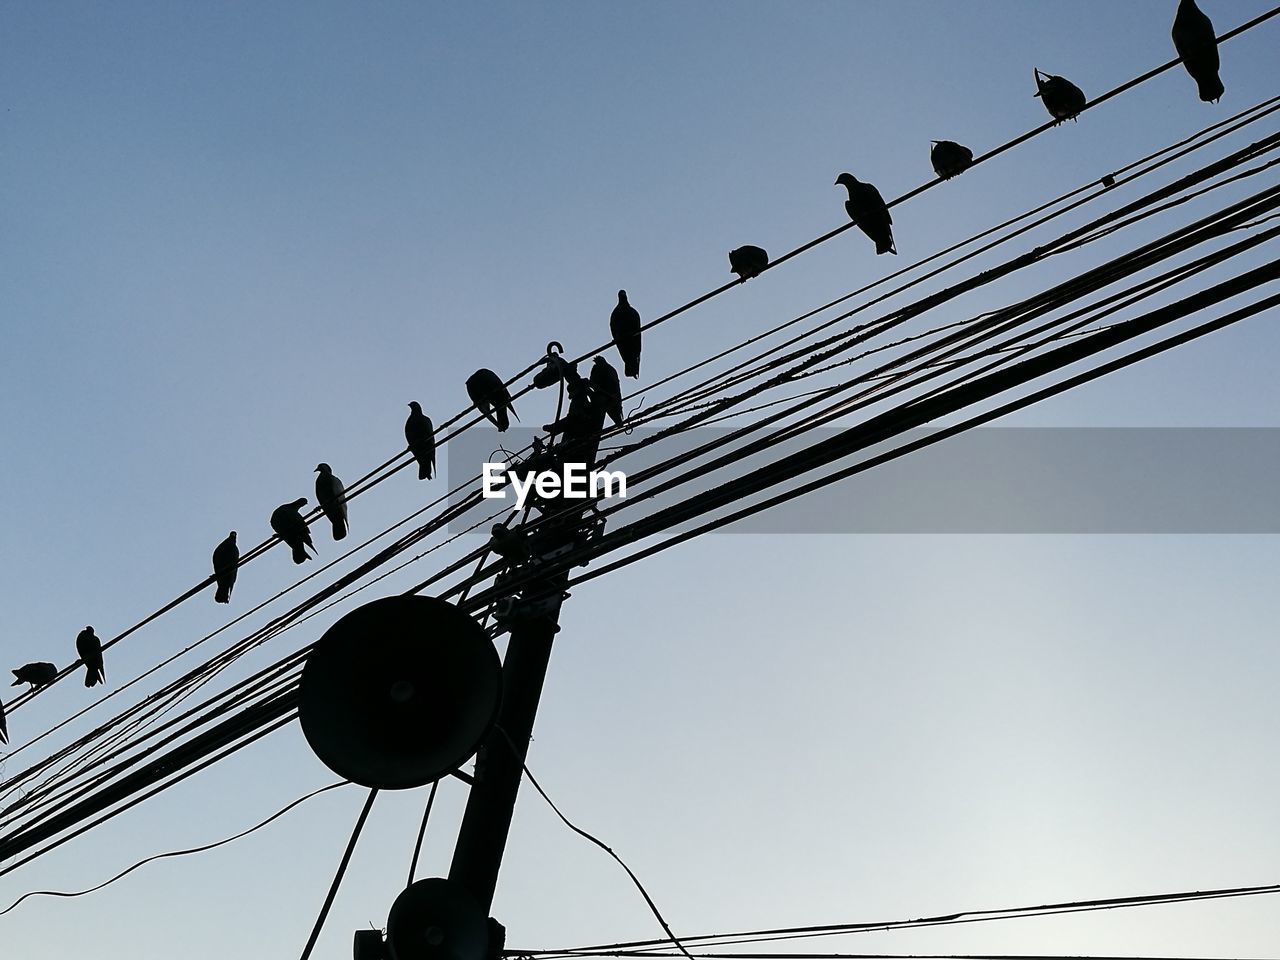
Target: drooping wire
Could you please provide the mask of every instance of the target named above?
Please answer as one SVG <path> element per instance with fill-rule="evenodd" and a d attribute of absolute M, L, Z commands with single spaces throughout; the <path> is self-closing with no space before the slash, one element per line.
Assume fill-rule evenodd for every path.
<path fill-rule="evenodd" d="M 503 738 L 521 764 L 524 776 L 562 822 L 570 829 L 607 853 L 622 867 L 638 890 L 656 919 L 669 938 L 667 942 L 671 943 L 689 960 L 694 960 L 679 939 L 675 935 L 654 901 L 635 873 L 614 850 L 598 838 L 579 827 L 569 820 L 550 797 L 534 776 L 505 729 L 499 727 L 494 728 L 502 733 Z"/>
<path fill-rule="evenodd" d="M 251 834 L 273 822 L 307 801 L 323 793 L 348 785 L 345 779 L 314 790 L 292 801 L 265 819 L 246 829 L 224 839 L 199 846 L 157 854 L 137 862 L 103 882 L 91 887 L 73 892 L 45 890 L 32 891 L 22 895 L 9 906 L 0 911 L 0 917 L 12 911 L 29 898 L 43 896 L 63 898 L 76 898 L 96 892 L 112 884 L 145 865 L 163 859 L 181 857 L 208 851 L 231 843 Z"/>

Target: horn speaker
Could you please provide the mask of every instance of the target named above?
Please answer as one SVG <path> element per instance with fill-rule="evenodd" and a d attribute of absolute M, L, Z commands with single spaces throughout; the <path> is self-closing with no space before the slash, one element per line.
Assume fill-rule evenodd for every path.
<path fill-rule="evenodd" d="M 496 649 L 479 624 L 452 604 L 436 598 L 409 595 L 383 598 L 351 611 L 330 627 L 311 650 L 301 675 L 298 715 L 305 737 L 318 758 L 335 773 L 358 784 L 383 789 L 417 788 L 452 772 L 474 754 L 496 718 L 501 696 L 501 666 Z"/>
<path fill-rule="evenodd" d="M 488 943 L 488 921 L 485 913 L 468 893 L 455 882 L 440 878 L 431 878 L 415 882 L 401 893 L 394 902 L 389 915 L 386 944 L 391 960 L 486 960 Z"/>

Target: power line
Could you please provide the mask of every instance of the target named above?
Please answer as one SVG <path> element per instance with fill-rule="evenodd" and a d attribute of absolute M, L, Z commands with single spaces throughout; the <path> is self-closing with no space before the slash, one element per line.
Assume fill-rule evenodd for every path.
<path fill-rule="evenodd" d="M 0 917 L 11 912 L 27 899 L 40 896 L 64 898 L 76 898 L 96 892 L 112 884 L 145 865 L 159 860 L 186 856 L 204 852 L 229 844 L 251 834 L 275 821 L 305 802 L 323 793 L 348 785 L 348 781 L 339 781 L 312 791 L 292 801 L 265 819 L 246 829 L 221 840 L 198 846 L 157 854 L 137 862 L 103 882 L 91 887 L 73 892 L 45 890 L 32 891 L 22 895 L 9 906 L 0 911 Z"/>
<path fill-rule="evenodd" d="M 571 830 L 604 851 L 621 866 L 641 894 L 651 912 L 668 936 L 668 942 L 674 944 L 680 954 L 689 960 L 693 960 L 687 949 L 675 935 L 654 901 L 635 873 L 614 850 L 597 837 L 580 828 L 567 818 L 538 782 L 505 730 L 500 730 L 504 739 L 512 750 L 520 764 L 524 776 L 562 822 Z"/>
<path fill-rule="evenodd" d="M 1105 195 L 1119 186 L 1130 183 L 1280 110 L 1280 97 L 1273 97 L 1247 108 L 1234 116 L 1207 126 L 1191 136 L 1121 167 L 1109 175 L 1116 186 L 1107 188 L 1096 179 L 907 266 L 858 288 L 806 313 L 738 343 L 711 357 L 700 361 L 631 395 L 632 397 L 678 378 L 816 315 L 828 309 L 1020 222 L 1090 190 L 1094 192 L 1007 235 L 949 262 L 910 282 L 899 286 L 863 307 L 871 306 L 952 268 Z M 761 360 L 780 350 L 798 343 L 856 312 L 852 311 L 825 322 L 691 388 L 722 389 L 727 385 L 723 380 L 753 362 Z M 1151 164 L 1144 169 L 1135 170 L 1144 164 Z M 669 401 L 656 405 L 663 408 Z"/>
<path fill-rule="evenodd" d="M 697 960 L 1240 960 L 1240 958 L 1214 958 L 1158 957 L 1123 955 L 1004 954 L 987 953 L 971 954 L 936 953 L 821 953 L 799 952 L 716 952 L 698 951 L 688 955 Z M 638 951 L 603 951 L 573 956 L 672 958 L 685 956 L 677 951 L 648 950 Z M 504 950 L 502 955 L 518 960 L 532 955 L 520 950 Z"/>
<path fill-rule="evenodd" d="M 354 576 L 356 576 L 363 575 L 361 574 L 363 573 L 358 571 Z M 615 542 L 611 539 L 609 543 L 614 544 L 615 547 L 617 545 L 613 543 Z M 385 555 L 388 553 L 385 550 L 383 555 Z M 347 582 L 352 582 L 351 579 L 348 579 Z M 1253 215 L 1251 210 L 1250 215 Z M 1150 246 L 1149 244 L 1148 246 Z"/>
<path fill-rule="evenodd" d="M 1118 96 L 1177 66 L 1181 61 L 1180 57 L 1169 61 L 1115 87 L 1087 102 L 1080 112 L 1084 112 Z M 1047 122 L 973 158 L 970 168 L 994 158 L 1022 144 L 1057 126 L 1060 121 L 1055 120 Z M 745 281 L 735 280 L 698 297 L 641 326 L 642 331 L 655 327 L 731 289 Z M 771 269 L 843 233 L 856 224 L 849 222 L 805 243 L 770 262 L 764 269 Z M 1219 36 L 1216 41 L 1220 44 L 1244 33 L 1280 14 L 1278 6 Z M 889 208 L 899 205 L 944 182 L 941 178 L 935 178 L 886 203 Z M 611 340 L 601 346 L 584 354 L 572 362 L 579 363 L 615 344 Z"/>
<path fill-rule="evenodd" d="M 300 960 L 308 960 L 317 942 L 328 914 L 345 874 L 366 821 L 379 791 L 375 788 L 369 790 L 366 801 L 359 815 L 348 843 L 308 940 L 301 954 Z"/>
<path fill-rule="evenodd" d="M 705 946 L 720 946 L 898 930 L 1120 909 L 1155 906 L 1280 893 L 1280 884 L 1059 902 L 1028 906 L 966 910 L 915 919 L 798 926 L 721 934 L 685 935 L 681 938 L 684 943 Z M 638 950 L 670 945 L 670 939 L 650 939 L 563 949 L 519 951 L 519 956 L 534 958 L 563 958 L 594 955 L 631 956 Z"/>
<path fill-rule="evenodd" d="M 1206 218 L 1140 248 L 1135 252 L 1082 275 L 1096 278 L 1095 282 L 1111 282 L 1111 275 L 1120 263 L 1127 263 L 1130 271 L 1156 259 L 1164 257 L 1210 237 L 1228 232 L 1243 220 L 1255 215 L 1254 211 L 1280 203 L 1276 196 L 1280 189 L 1272 189 L 1230 206 L 1225 211 Z M 748 453 L 762 451 L 774 442 L 767 439 L 722 458 L 711 465 L 693 469 L 678 477 L 638 495 L 631 495 L 621 504 L 603 511 L 606 516 L 624 509 L 633 509 L 638 502 L 654 496 L 672 487 L 703 475 L 716 466 L 740 459 Z M 1039 295 L 1024 303 L 1050 305 L 1059 302 L 1061 295 L 1068 292 L 1077 297 L 1083 290 L 1079 279 L 1058 284 L 1049 293 Z M 694 458 L 688 452 L 656 467 L 635 473 L 628 479 L 637 481 L 647 478 L 676 463 L 683 464 Z M 905 319 L 904 314 L 914 315 L 940 302 L 939 295 L 935 294 L 894 315 L 897 323 Z M 1265 234 L 1236 246 L 1240 251 L 1264 241 L 1272 235 Z M 788 382 L 795 370 L 778 375 L 766 385 Z M 753 389 L 727 402 L 739 402 L 743 398 L 756 395 L 761 388 Z M 758 424 L 733 433 L 729 439 L 740 436 L 757 428 Z M 661 431 L 657 436 L 642 441 L 637 447 L 653 443 L 664 435 Z M 965 282 L 943 291 L 945 296 L 965 287 Z M 721 438 L 703 446 L 722 445 L 730 440 Z M 580 551 L 572 559 L 578 562 L 589 554 L 585 551 Z M 1004 271 L 1004 268 L 997 268 L 977 278 Z M 599 545 L 592 550 L 591 555 L 596 555 L 603 548 Z M 604 461 L 610 463 L 617 459 L 615 454 Z M 766 423 L 777 420 L 780 415 L 761 422 Z M 665 433 L 675 432 L 675 427 Z M 832 390 L 844 389 L 843 385 Z M 607 538 L 613 541 L 615 534 Z M 1008 263 L 1016 263 L 1018 258 Z"/>
<path fill-rule="evenodd" d="M 345 496 L 349 501 L 406 467 L 409 461 L 394 466 L 407 452 L 407 448 L 359 478 Z M 102 645 L 104 651 L 213 584 L 214 576 L 209 577 Z M 1086 103 L 1081 112 L 1095 107 L 1175 67 L 1182 59 L 1176 58 L 1123 83 Z M 641 326 L 641 330 L 647 330 L 682 314 L 738 285 L 742 279 L 722 285 Z M 974 158 L 971 167 L 1004 153 L 1057 125 L 1056 120 L 1034 128 Z M 765 269 L 771 269 L 850 229 L 854 224 L 849 222 L 776 258 Z M 1276 7 L 1219 36 L 1218 43 L 1223 43 L 1252 29 L 1280 13 L 1280 7 Z M 9 710 L 16 709 L 75 670 L 82 662 L 78 660 L 59 672 L 50 684 L 27 691 L 14 700 Z M 889 202 L 888 207 L 896 206 L 944 182 L 939 178 L 935 178 Z M 239 559 L 238 567 L 257 557 L 279 541 L 273 536 L 250 550 Z M 441 445 L 482 420 L 475 417 L 453 433 L 436 442 Z M 538 367 L 540 359 L 504 383 L 509 386 Z M 605 350 L 615 342 L 611 340 L 601 346 L 571 362 L 577 363 Z M 469 407 L 441 425 L 444 430 L 466 417 Z M 322 515 L 318 509 L 308 513 L 307 522 L 312 523 Z M 531 385 L 517 392 L 517 398 L 532 389 Z"/>

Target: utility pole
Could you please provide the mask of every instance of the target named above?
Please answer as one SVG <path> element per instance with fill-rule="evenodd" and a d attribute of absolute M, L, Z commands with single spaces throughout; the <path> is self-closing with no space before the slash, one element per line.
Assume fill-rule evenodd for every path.
<path fill-rule="evenodd" d="M 475 781 L 471 787 L 448 877 L 466 890 L 487 914 L 490 910 L 531 735 L 569 577 L 569 569 L 526 583 L 519 598 L 511 599 L 507 619 L 512 626 L 502 670 L 503 698 L 497 723 L 478 752 Z M 565 434 L 554 457 L 562 469 L 567 462 L 583 463 L 588 472 L 594 467 L 607 404 L 592 397 L 585 380 L 572 371 L 567 376 L 570 401 L 569 413 L 549 429 Z M 573 549 L 582 534 L 582 510 L 570 510 L 572 502 L 560 497 L 547 501 L 541 513 L 567 511 L 530 537 L 531 559 L 518 569 L 521 575 L 536 574 L 537 566 Z M 493 957 L 502 944 L 491 944 L 489 954 Z"/>

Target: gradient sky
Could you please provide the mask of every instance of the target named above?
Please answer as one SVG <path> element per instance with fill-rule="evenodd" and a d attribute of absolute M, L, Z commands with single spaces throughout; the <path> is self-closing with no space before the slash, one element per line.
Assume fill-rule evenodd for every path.
<path fill-rule="evenodd" d="M 1171 2 L 562 3 L 9 3 L 0 4 L 0 386 L 5 518 L 0 640 L 5 667 L 40 658 L 66 663 L 86 622 L 110 637 L 206 575 L 210 550 L 231 529 L 256 544 L 275 505 L 310 493 L 318 460 L 350 480 L 400 448 L 407 400 L 443 420 L 463 407 L 463 379 L 480 365 L 511 375 L 558 338 L 575 354 L 601 343 L 619 286 L 648 319 L 728 280 L 726 251 L 745 242 L 785 251 L 844 221 L 835 175 L 846 168 L 893 197 L 929 179 L 928 140 L 951 137 L 982 151 L 1044 121 L 1031 68 L 1064 74 L 1094 95 L 1170 58 Z M 565 813 L 628 860 L 679 933 L 905 918 L 965 909 L 1280 882 L 1280 775 L 1274 762 L 1278 540 L 1262 536 L 744 536 L 709 536 L 581 588 L 567 604 L 528 763 Z M 159 863 L 83 900 L 34 899 L 0 920 L 5 957 L 287 957 L 300 952 L 364 795 L 353 787 L 330 793 L 247 839 L 202 856 Z M 1277 92 L 1277 20 L 1224 47 L 1224 102 L 1205 106 L 1176 70 L 893 211 L 901 261 L 940 248 Z M 0 881 L 0 909 L 26 890 L 85 888 L 152 853 L 223 838 L 331 779 L 293 727 Z M 1263 316 L 1029 411 L 1017 423 L 1082 426 L 1277 426 L 1274 317 Z M 1280 900 L 1256 899 L 859 936 L 818 950 L 1271 956 L 1280 940 Z M 523 790 L 494 907 L 513 947 L 563 946 L 661 935 L 624 873 Z M 646 380 L 895 269 L 851 233 L 653 332 L 645 344 Z M 348 957 L 351 930 L 383 921 L 404 876 L 425 791 L 381 796 L 315 956 Z M 107 677 L 116 685 L 224 622 L 227 613 L 202 596 L 111 650 Z M 352 505 L 353 537 L 370 534 L 442 493 L 401 474 Z M 232 615 L 288 585 L 299 572 L 276 550 L 241 572 Z M 66 682 L 12 718 L 15 745 L 83 705 L 86 692 Z M 446 782 L 427 840 L 424 872 L 444 873 L 466 789 Z M 1221 32 L 1270 8 L 1265 0 L 1205 3 Z M 994 306 L 1055 279 L 1075 261 L 1065 258 L 991 294 Z M 322 619 L 270 643 L 238 676 L 317 637 Z M 526 424 L 551 419 L 549 396 L 523 401 Z M 384 584 L 387 594 L 431 573 L 420 564 Z"/>

